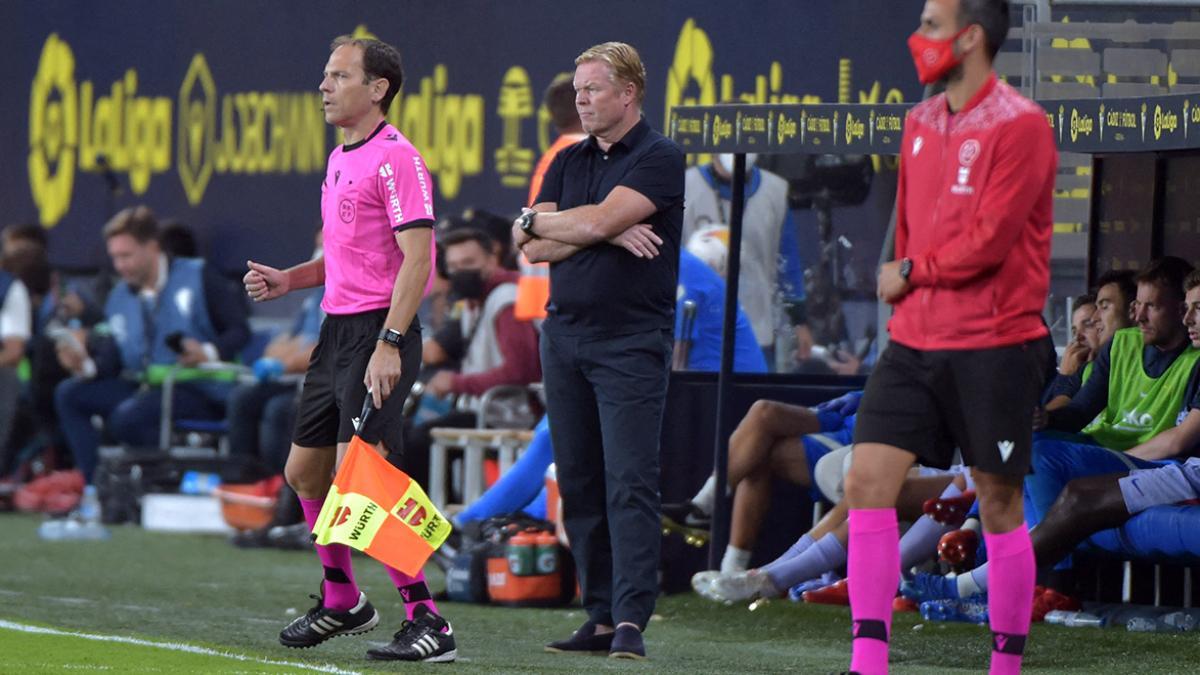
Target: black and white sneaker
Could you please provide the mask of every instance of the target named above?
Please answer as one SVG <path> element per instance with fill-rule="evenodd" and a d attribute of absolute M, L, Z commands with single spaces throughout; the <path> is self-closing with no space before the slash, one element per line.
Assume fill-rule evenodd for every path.
<path fill-rule="evenodd" d="M 323 603 L 323 598 L 318 595 L 310 595 L 318 603 L 303 616 L 296 619 L 281 631 L 279 638 L 283 646 L 293 648 L 307 648 L 315 646 L 333 637 L 366 633 L 375 628 L 379 621 L 379 615 L 373 606 L 368 602 L 364 593 L 360 592 L 358 603 L 350 610 L 339 611 L 326 608 Z"/>
<path fill-rule="evenodd" d="M 692 501 L 672 503 L 665 503 L 661 505 L 661 514 L 681 526 L 700 529 L 711 529 L 712 516 L 704 511 Z"/>
<path fill-rule="evenodd" d="M 368 650 L 367 655 L 370 659 L 433 662 L 453 662 L 457 656 L 455 639 L 451 627 L 445 619 L 432 612 L 424 605 L 418 605 L 414 612 L 414 619 L 405 621 L 390 643 L 385 646 Z"/>

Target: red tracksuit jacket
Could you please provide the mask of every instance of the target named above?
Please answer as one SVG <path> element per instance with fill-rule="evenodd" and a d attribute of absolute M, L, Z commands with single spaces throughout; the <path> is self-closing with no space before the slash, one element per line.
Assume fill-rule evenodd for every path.
<path fill-rule="evenodd" d="M 910 291 L 896 305 L 889 327 L 892 340 L 918 350 L 955 350 L 992 348 L 1017 344 L 1047 335 L 1041 316 L 1048 291 L 1054 181 L 1058 154 L 1044 109 L 993 76 L 961 111 L 950 114 L 944 93 L 914 106 L 907 117 L 902 144 L 897 196 L 896 259 L 911 258 Z"/>

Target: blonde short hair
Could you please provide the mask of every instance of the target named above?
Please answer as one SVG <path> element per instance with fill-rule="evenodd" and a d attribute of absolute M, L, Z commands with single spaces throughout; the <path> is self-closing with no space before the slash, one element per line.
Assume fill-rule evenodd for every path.
<path fill-rule="evenodd" d="M 607 42 L 590 47 L 578 56 L 575 60 L 576 65 L 592 61 L 602 61 L 610 67 L 610 79 L 631 83 L 635 86 L 638 105 L 644 101 L 646 72 L 644 66 L 636 49 L 628 44 L 620 42 Z"/>

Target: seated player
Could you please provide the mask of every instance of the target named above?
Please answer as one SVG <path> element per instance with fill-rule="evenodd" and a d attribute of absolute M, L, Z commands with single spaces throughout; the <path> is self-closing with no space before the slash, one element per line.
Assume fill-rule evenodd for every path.
<path fill-rule="evenodd" d="M 1120 527 L 1133 516 L 1155 506 L 1190 501 L 1200 496 L 1200 459 L 1192 458 L 1182 464 L 1171 462 L 1157 468 L 1128 470 L 1074 479 L 1068 483 L 1040 523 L 1030 534 L 1039 566 L 1054 565 L 1090 535 L 1108 528 Z M 1196 450 L 1200 445 L 1200 373 L 1193 369 L 1182 405 L 1173 426 L 1129 450 L 1127 454 L 1142 457 L 1175 456 Z M 915 599 L 964 598 L 987 590 L 987 572 L 986 564 L 956 578 L 947 578 L 934 575 L 919 575 L 906 590 L 906 595 Z M 1190 347 L 1200 350 L 1200 271 L 1193 271 L 1184 282 L 1185 306 L 1184 322 Z M 1145 517 L 1156 517 L 1148 512 Z"/>
<path fill-rule="evenodd" d="M 1094 296 L 1085 294 L 1075 297 L 1071 320 L 1072 328 L 1071 341 L 1066 347 L 1057 368 L 1057 374 L 1046 390 L 1045 409 L 1052 410 L 1065 406 L 1090 375 L 1092 370 L 1092 362 L 1101 344 L 1098 340 L 1100 335 L 1099 322 L 1095 319 L 1096 309 Z"/>
<path fill-rule="evenodd" d="M 735 490 L 730 539 L 722 560 L 721 572 L 746 570 L 758 531 L 770 503 L 772 479 L 779 477 L 803 487 L 813 488 L 813 468 L 818 460 L 827 453 L 850 443 L 853 429 L 853 415 L 862 392 L 852 392 L 844 396 L 824 403 L 815 409 L 767 400 L 756 401 L 729 438 L 728 484 Z M 682 525 L 705 528 L 709 525 L 716 497 L 716 479 L 714 474 L 689 502 L 663 505 L 663 515 Z"/>
<path fill-rule="evenodd" d="M 1094 360 L 1102 347 L 1111 341 L 1117 330 L 1132 326 L 1131 306 L 1136 296 L 1135 272 L 1128 270 L 1113 271 L 1103 273 L 1097 283 L 1095 297 L 1092 304 L 1093 312 L 1087 321 L 1080 321 L 1074 334 L 1084 336 L 1089 348 L 1085 365 L 1077 358 L 1072 358 L 1072 346 L 1068 346 L 1057 374 L 1049 384 L 1043 400 L 1046 401 L 1046 411 L 1064 407 L 1081 388 L 1084 380 L 1091 376 Z M 1081 318 L 1077 300 L 1077 308 L 1073 320 Z"/>
<path fill-rule="evenodd" d="M 745 571 L 722 572 L 704 571 L 693 576 L 693 588 L 703 597 L 722 602 L 734 602 L 760 597 L 778 597 L 799 584 L 822 577 L 823 583 L 830 580 L 825 575 L 844 566 L 847 560 L 846 547 L 848 536 L 847 507 L 841 501 L 811 530 L 800 538 L 782 555 L 765 566 Z M 958 496 L 971 484 L 965 472 L 938 472 L 934 475 L 923 475 L 914 469 L 914 474 L 907 479 L 900 495 L 897 508 L 901 516 L 915 522 L 900 540 L 901 569 L 905 570 L 933 556 L 940 538 L 953 528 L 922 514 L 922 506 L 926 500 L 936 496 L 947 498 Z M 825 583 L 814 584 L 814 590 Z"/>
<path fill-rule="evenodd" d="M 1173 441 L 1177 435 L 1155 438 L 1175 425 L 1200 365 L 1200 351 L 1190 345 L 1183 320 L 1184 280 L 1193 268 L 1180 258 L 1166 257 L 1152 262 L 1137 278 L 1137 299 L 1134 316 L 1137 328 L 1119 330 L 1097 356 L 1092 375 L 1067 406 L 1048 412 L 1047 428 L 1067 432 L 1083 431 L 1084 437 L 1072 439 L 1042 437 L 1035 440 L 1031 475 L 1025 481 L 1028 497 L 1027 521 L 1035 525 L 1048 511 L 1065 485 L 1073 478 L 1159 466 L 1163 460 L 1188 453 L 1192 447 Z"/>

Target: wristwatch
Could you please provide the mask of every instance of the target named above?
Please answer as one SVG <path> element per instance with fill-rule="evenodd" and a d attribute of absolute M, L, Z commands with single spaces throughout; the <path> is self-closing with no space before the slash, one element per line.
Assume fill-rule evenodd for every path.
<path fill-rule="evenodd" d="M 519 228 L 527 235 L 532 238 L 538 238 L 538 236 L 533 230 L 534 219 L 537 213 L 536 211 L 530 209 L 525 211 L 524 211 L 517 221 Z"/>
<path fill-rule="evenodd" d="M 380 332 L 378 336 L 378 340 L 393 346 L 399 349 L 402 347 L 404 334 L 393 329 L 384 327 Z"/>
<path fill-rule="evenodd" d="M 911 258 L 905 257 L 900 261 L 899 274 L 907 283 L 911 274 L 913 267 L 913 263 Z"/>

